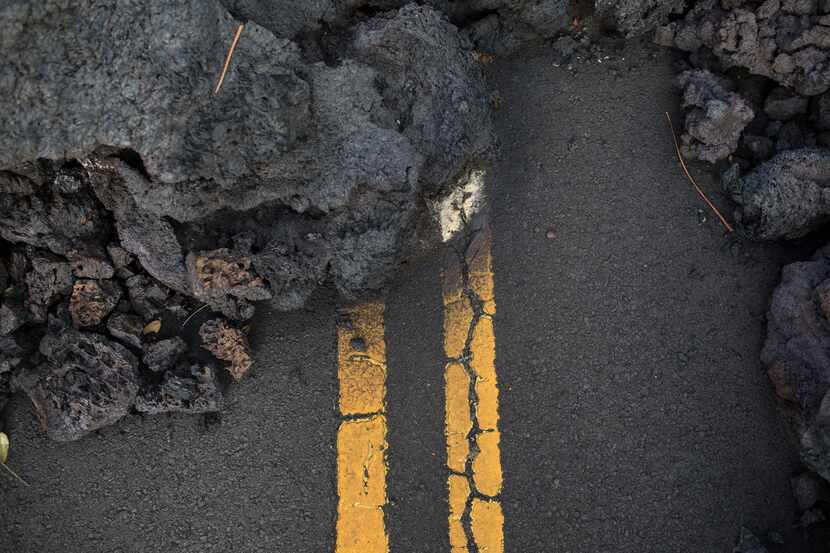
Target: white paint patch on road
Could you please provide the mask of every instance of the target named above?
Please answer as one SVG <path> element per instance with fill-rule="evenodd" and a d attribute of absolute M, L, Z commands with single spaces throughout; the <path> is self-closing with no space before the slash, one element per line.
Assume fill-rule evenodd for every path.
<path fill-rule="evenodd" d="M 463 229 L 466 221 L 470 221 L 483 205 L 485 197 L 483 192 L 486 173 L 484 170 L 473 170 L 462 177 L 453 191 L 448 196 L 436 202 L 433 207 L 436 218 L 439 222 L 443 241 L 447 242 Z"/>

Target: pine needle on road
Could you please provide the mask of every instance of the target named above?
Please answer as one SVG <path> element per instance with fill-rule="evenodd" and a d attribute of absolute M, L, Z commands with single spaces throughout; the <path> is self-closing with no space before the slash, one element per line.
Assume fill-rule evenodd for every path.
<path fill-rule="evenodd" d="M 668 121 L 674 142 L 676 152 L 679 163 L 684 173 L 699 195 L 719 219 L 722 224 L 728 233 L 733 233 L 733 228 L 696 182 L 690 173 L 683 158 L 675 130 L 672 121 L 668 112 L 664 113 Z"/>

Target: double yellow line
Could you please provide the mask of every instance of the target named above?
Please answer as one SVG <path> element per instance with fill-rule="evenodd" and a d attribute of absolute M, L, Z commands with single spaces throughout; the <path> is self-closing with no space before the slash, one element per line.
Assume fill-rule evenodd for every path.
<path fill-rule="evenodd" d="M 492 318 L 496 311 L 493 281 L 490 231 L 486 228 L 475 236 L 465 251 L 446 259 L 443 277 L 445 374 L 445 426 L 447 449 L 449 517 L 448 526 L 451 553 L 502 553 L 504 549 L 503 525 L 504 521 L 500 499 L 502 480 L 498 405 L 499 393 L 495 362 L 495 338 Z M 339 404 L 341 419 L 337 440 L 337 467 L 338 509 L 336 553 L 389 553 L 389 546 L 384 513 L 386 503 L 386 412 L 385 399 L 387 370 L 384 331 L 383 302 L 369 302 L 353 307 L 338 324 Z"/>

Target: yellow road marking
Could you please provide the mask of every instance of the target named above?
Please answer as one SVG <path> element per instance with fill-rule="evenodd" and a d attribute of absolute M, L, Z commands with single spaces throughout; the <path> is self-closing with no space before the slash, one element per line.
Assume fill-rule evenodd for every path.
<path fill-rule="evenodd" d="M 490 231 L 487 227 L 472 240 L 463 256 L 449 257 L 444 267 L 443 284 L 444 319 L 444 348 L 448 361 L 445 367 L 445 429 L 447 444 L 449 507 L 449 534 L 452 553 L 469 553 L 470 538 L 479 552 L 504 553 L 504 520 L 499 497 L 502 490 L 502 477 L 498 407 L 499 393 L 495 362 L 495 337 L 492 317 L 496 312 L 493 281 Z"/>
<path fill-rule="evenodd" d="M 475 325 L 470 346 L 471 357 L 470 362 L 473 372 L 476 376 L 475 389 L 478 401 L 474 407 L 479 426 L 483 430 L 496 431 L 499 419 L 498 410 L 498 388 L 495 364 L 495 339 L 492 320 L 489 316 L 482 316 Z"/>
<path fill-rule="evenodd" d="M 389 548 L 383 507 L 387 504 L 386 487 L 386 466 L 387 435 L 385 411 L 386 376 L 387 372 L 384 331 L 384 304 L 380 302 L 368 302 L 354 307 L 348 311 L 348 317 L 338 325 L 338 373 L 340 389 L 339 408 L 341 416 L 350 417 L 340 423 L 337 439 L 337 473 L 338 509 L 336 553 L 388 553 Z"/>
<path fill-rule="evenodd" d="M 501 493 L 502 477 L 499 446 L 500 434 L 496 431 L 488 431 L 478 434 L 476 442 L 480 450 L 473 460 L 472 466 L 474 482 L 479 493 L 485 496 L 494 497 Z"/>
<path fill-rule="evenodd" d="M 448 481 L 449 493 L 449 535 L 451 548 L 454 553 L 467 552 L 467 539 L 462 520 L 466 507 L 470 493 L 470 488 L 466 476 L 461 475 L 451 474 Z"/>
<path fill-rule="evenodd" d="M 478 551 L 482 553 L 502 553 L 504 549 L 503 534 L 504 519 L 500 503 L 498 501 L 490 500 L 473 499 L 471 510 L 471 524 L 473 537 L 478 547 Z"/>
<path fill-rule="evenodd" d="M 472 421 L 469 402 L 470 379 L 464 366 L 457 362 L 451 362 L 446 365 L 445 374 L 446 428 L 448 463 L 450 470 L 459 473 L 464 473 L 469 455 L 469 443 L 468 436 L 472 428 Z"/>

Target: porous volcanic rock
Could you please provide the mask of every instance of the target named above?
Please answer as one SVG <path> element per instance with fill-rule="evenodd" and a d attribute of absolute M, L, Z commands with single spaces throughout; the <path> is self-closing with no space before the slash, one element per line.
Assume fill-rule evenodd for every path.
<path fill-rule="evenodd" d="M 43 358 L 38 382 L 28 391 L 37 415 L 50 438 L 60 441 L 75 440 L 90 432 L 111 424 L 125 416 L 133 403 L 138 389 L 138 359 L 123 346 L 99 334 L 79 331 L 68 328 L 63 328 L 46 335 L 40 343 L 39 351 Z"/>
<path fill-rule="evenodd" d="M 252 364 L 248 341 L 244 333 L 239 329 L 231 326 L 219 319 L 211 319 L 203 324 L 199 331 L 203 348 L 225 363 L 225 367 L 234 380 L 239 381 L 248 371 Z"/>
<path fill-rule="evenodd" d="M 70 300 L 69 309 L 74 324 L 77 328 L 95 326 L 101 323 L 117 305 L 122 293 L 118 285 L 112 281 L 79 280 L 74 285 Z"/>
<path fill-rule="evenodd" d="M 238 18 L 255 22 L 282 38 L 305 39 L 306 50 L 320 50 L 316 53 L 326 59 L 337 58 L 337 50 L 343 41 L 337 32 L 353 23 L 353 19 L 382 11 L 395 10 L 413 2 L 409 0 L 221 0 L 228 10 Z M 552 38 L 566 28 L 568 21 L 568 0 L 426 0 L 421 2 L 446 15 L 452 23 L 464 28 L 464 32 L 473 40 L 478 48 L 493 53 L 509 53 L 525 42 L 541 38 Z"/>
<path fill-rule="evenodd" d="M 175 412 L 193 414 L 216 412 L 221 410 L 223 403 L 223 395 L 217 384 L 215 369 L 209 365 L 183 363 L 177 367 L 175 371 L 166 371 L 160 384 L 147 384 L 140 390 L 135 402 L 136 411 L 150 415 Z"/>
<path fill-rule="evenodd" d="M 767 336 L 762 352 L 761 360 L 775 388 L 777 395 L 792 412 L 801 443 L 801 456 L 806 465 L 826 479 L 830 480 L 830 384 L 830 248 L 826 246 L 809 261 L 793 263 L 783 268 L 781 282 L 774 292 L 769 306 Z"/>
<path fill-rule="evenodd" d="M 671 45 L 690 53 L 699 64 L 705 64 L 708 57 L 712 57 L 725 69 L 735 67 L 744 68 L 755 74 L 765 76 L 806 96 L 822 94 L 830 88 L 830 6 L 827 2 L 784 0 L 729 0 L 699 0 L 682 20 L 669 23 L 658 30 L 660 44 Z"/>
<path fill-rule="evenodd" d="M 17 165 L 13 170 L 0 171 L 0 237 L 9 242 L 41 248 L 60 255 L 84 253 L 96 253 L 99 239 L 110 234 L 109 222 L 104 212 L 100 209 L 92 190 L 83 183 L 84 177 L 82 168 L 75 166 L 60 167 L 51 163 L 28 162 Z M 13 115 L 26 119 L 30 117 L 26 110 L 17 109 L 0 115 L 0 120 L 11 132 L 16 126 L 19 133 L 26 133 L 23 122 L 7 127 L 7 119 Z M 12 91 L 4 91 L 12 95 L 6 101 L 15 101 Z M 43 130 L 49 135 L 56 128 Z M 0 91 L 5 86 L 0 83 Z M 7 167 L 1 162 L 0 167 Z M 0 14 L 0 22 L 4 21 Z"/>
<path fill-rule="evenodd" d="M 689 70 L 680 74 L 675 82 L 682 91 L 681 106 L 685 113 L 684 130 L 681 136 L 683 154 L 689 157 L 714 162 L 726 158 L 737 149 L 742 130 L 753 120 L 755 115 L 752 109 L 741 96 L 731 91 L 730 82 L 706 70 Z"/>
<path fill-rule="evenodd" d="M 136 314 L 124 313 L 115 313 L 107 320 L 107 329 L 109 334 L 121 342 L 139 350 L 142 346 L 142 340 L 144 325 L 143 318 Z"/>
<path fill-rule="evenodd" d="M 542 33 L 552 37 L 566 22 L 566 2 L 433 2 L 433 6 L 381 1 L 186 0 L 172 4 L 158 0 L 47 0 L 32 4 L 13 2 L 0 5 L 0 51 L 8 61 L 0 87 L 0 337 L 9 348 L 0 358 L 0 400 L 12 386 L 28 393 L 50 437 L 69 441 L 117 420 L 133 408 L 144 413 L 214 411 L 222 405 L 222 367 L 237 381 L 251 368 L 251 355 L 241 324 L 253 315 L 255 303 L 267 302 L 279 309 L 298 308 L 319 286 L 331 284 L 349 300 L 383 287 L 420 238 L 424 211 L 454 190 L 489 159 L 493 147 L 489 99 L 469 29 L 462 33 L 450 20 L 467 23 L 491 15 L 514 37 Z M 241 22 L 245 25 L 221 87 L 216 86 L 233 36 Z"/>
<path fill-rule="evenodd" d="M 643 34 L 654 29 L 658 26 L 666 23 L 670 15 L 682 13 L 686 6 L 686 0 L 595 0 L 595 10 L 597 15 L 603 18 L 619 32 L 629 37 Z"/>
<path fill-rule="evenodd" d="M 801 237 L 825 223 L 830 217 L 830 150 L 816 148 L 784 151 L 745 174 L 741 176 L 737 165 L 724 173 L 722 180 L 724 187 L 739 206 L 735 213 L 735 219 L 740 231 L 750 238 L 762 240 L 789 239 Z"/>
<path fill-rule="evenodd" d="M 179 359 L 187 350 L 187 344 L 181 337 L 174 337 L 161 340 L 150 345 L 146 349 L 142 361 L 148 369 L 154 372 L 163 372 L 173 367 Z"/>
<path fill-rule="evenodd" d="M 329 279 L 349 298 L 383 285 L 404 254 L 423 195 L 441 194 L 489 154 L 491 139 L 490 113 L 483 81 L 469 42 L 441 14 L 428 7 L 411 5 L 373 17 L 342 31 L 342 54 L 336 65 L 305 62 L 297 45 L 250 20 L 235 51 L 234 62 L 219 94 L 212 94 L 236 21 L 217 0 L 192 0 L 171 6 L 157 0 L 158 10 L 136 1 L 97 1 L 77 6 L 51 0 L 28 7 L 16 3 L 0 8 L 4 29 L 0 51 L 17 53 L 9 58 L 9 79 L 0 82 L 0 121 L 6 131 L 0 139 L 0 167 L 6 167 L 7 212 L 25 218 L 9 226 L 32 229 L 20 239 L 4 230 L 6 240 L 22 241 L 63 253 L 72 242 L 58 232 L 63 225 L 38 215 L 70 195 L 87 244 L 103 234 L 107 210 L 112 213 L 120 242 L 154 278 L 175 291 L 189 293 L 185 254 L 227 248 L 227 256 L 249 259 L 257 276 L 268 279 L 277 308 L 295 308 L 322 282 Z M 105 211 L 100 209 L 79 177 L 66 186 L 30 169 L 35 159 L 79 158 Z M 44 26 L 63 28 L 61 33 L 38 32 Z M 21 102 L 33 107 L 24 111 L 14 108 Z M 155 32 L 119 32 L 139 28 Z M 33 75 L 29 67 L 46 68 Z M 38 200 L 42 208 L 27 209 Z M 209 237 L 199 236 L 209 226 Z"/>

